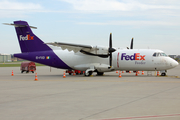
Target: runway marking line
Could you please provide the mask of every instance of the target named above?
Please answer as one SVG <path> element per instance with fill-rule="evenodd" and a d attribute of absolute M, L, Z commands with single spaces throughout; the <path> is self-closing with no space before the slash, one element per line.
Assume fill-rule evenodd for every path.
<path fill-rule="evenodd" d="M 143 118 L 141 119 L 146 118 L 154 118 L 167 117 L 175 117 L 173 116 L 177 117 L 175 116 L 180 116 L 180 114 L 172 114 L 168 115 L 158 115 L 146 116 L 132 117 L 118 118 L 102 119 L 100 120 L 120 120 L 133 119 L 140 119 Z"/>
<path fill-rule="evenodd" d="M 135 82 L 139 82 L 144 83 L 142 82 L 147 83 L 180 83 L 180 81 L 138 81 L 124 80 L 66 80 L 68 79 L 64 80 L 42 80 L 40 79 L 37 81 L 41 82 L 45 81 L 43 82 L 54 82 L 52 81 L 56 82 L 54 81 L 59 82 L 57 81 L 62 82 L 123 82 L 121 83 L 125 82 L 129 82 L 131 83 Z M 0 80 L 1 81 L 35 81 L 33 80 Z"/>
<path fill-rule="evenodd" d="M 176 78 L 180 78 L 179 76 L 173 75 L 175 76 L 171 76 L 165 75 L 167 76 L 156 76 L 159 77 L 165 77 Z"/>

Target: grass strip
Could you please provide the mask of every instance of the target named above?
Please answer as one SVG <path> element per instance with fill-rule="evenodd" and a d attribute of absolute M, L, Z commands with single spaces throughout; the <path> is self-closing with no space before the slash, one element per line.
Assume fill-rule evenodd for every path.
<path fill-rule="evenodd" d="M 0 64 L 0 67 L 20 67 L 22 65 L 20 64 L 8 64 L 4 63 L 6 64 Z M 35 62 L 36 66 L 45 66 L 45 65 L 37 63 L 36 64 Z"/>

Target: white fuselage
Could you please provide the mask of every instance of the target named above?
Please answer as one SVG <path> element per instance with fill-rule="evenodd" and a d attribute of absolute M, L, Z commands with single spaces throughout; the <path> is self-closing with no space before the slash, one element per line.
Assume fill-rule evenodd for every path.
<path fill-rule="evenodd" d="M 73 69 L 81 70 L 84 71 L 88 69 L 94 68 L 94 69 L 99 71 L 100 72 L 106 72 L 116 70 L 131 70 L 136 71 L 141 70 L 145 71 L 164 70 L 170 69 L 176 67 L 178 64 L 178 62 L 167 56 L 153 56 L 154 53 L 162 53 L 164 52 L 160 50 L 146 49 L 118 49 L 117 51 L 113 53 L 112 60 L 112 68 L 109 69 L 109 58 L 103 58 L 95 56 L 86 55 L 79 52 L 78 53 L 74 53 L 73 51 L 70 52 L 66 50 L 53 50 L 56 55 L 64 62 L 70 67 Z"/>

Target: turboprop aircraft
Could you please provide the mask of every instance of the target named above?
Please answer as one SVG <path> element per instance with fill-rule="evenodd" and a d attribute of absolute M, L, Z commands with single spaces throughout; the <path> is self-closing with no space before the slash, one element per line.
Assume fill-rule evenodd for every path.
<path fill-rule="evenodd" d="M 97 75 L 103 75 L 104 72 L 108 72 L 118 70 L 122 71 L 123 70 L 130 71 L 128 70 L 137 71 L 164 71 L 162 75 L 166 75 L 166 70 L 176 67 L 179 63 L 166 55 L 163 51 L 154 49 L 118 49 L 112 47 L 112 34 L 110 34 L 109 43 L 109 47 L 105 46 L 96 46 L 77 44 L 65 43 L 59 42 L 55 42 L 45 43 L 41 40 L 32 32 L 31 28 L 38 28 L 31 26 L 30 27 L 26 21 L 14 21 L 14 24 L 3 23 L 7 25 L 11 25 L 15 26 L 15 28 L 22 53 L 14 54 L 14 57 L 22 58 L 23 59 L 32 61 L 50 66 L 58 68 L 65 69 L 78 70 L 85 71 L 85 76 L 90 76 L 93 72 L 97 72 Z"/>

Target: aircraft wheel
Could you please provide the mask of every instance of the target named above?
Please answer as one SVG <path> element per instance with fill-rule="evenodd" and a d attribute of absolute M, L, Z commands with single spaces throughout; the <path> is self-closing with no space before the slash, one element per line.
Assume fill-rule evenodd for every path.
<path fill-rule="evenodd" d="M 166 73 L 161 73 L 161 76 L 166 76 Z"/>
<path fill-rule="evenodd" d="M 86 76 L 91 76 L 93 72 L 94 71 L 89 71 L 86 75 L 86 71 L 84 74 Z"/>
<path fill-rule="evenodd" d="M 23 73 L 25 71 L 23 70 L 20 72 Z"/>
<path fill-rule="evenodd" d="M 29 73 L 29 71 L 26 71 L 26 73 Z"/>
<path fill-rule="evenodd" d="M 98 77 L 99 76 L 101 76 L 105 73 L 103 72 L 97 72 Z"/>
<path fill-rule="evenodd" d="M 71 75 L 71 73 L 68 74 Z"/>

